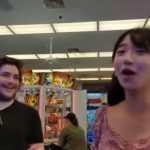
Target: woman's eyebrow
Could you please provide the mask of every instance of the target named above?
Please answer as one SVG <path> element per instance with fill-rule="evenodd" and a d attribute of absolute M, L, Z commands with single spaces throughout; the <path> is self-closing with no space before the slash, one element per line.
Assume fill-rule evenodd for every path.
<path fill-rule="evenodd" d="M 126 44 L 122 43 L 118 45 L 118 48 L 126 46 Z"/>

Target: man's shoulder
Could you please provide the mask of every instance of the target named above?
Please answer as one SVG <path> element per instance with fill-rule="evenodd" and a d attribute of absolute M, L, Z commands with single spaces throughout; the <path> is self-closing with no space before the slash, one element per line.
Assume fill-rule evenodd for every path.
<path fill-rule="evenodd" d="M 27 105 L 16 100 L 15 101 L 14 107 L 17 109 L 22 110 L 29 112 L 27 111 L 32 112 L 37 112 L 34 108 Z"/>

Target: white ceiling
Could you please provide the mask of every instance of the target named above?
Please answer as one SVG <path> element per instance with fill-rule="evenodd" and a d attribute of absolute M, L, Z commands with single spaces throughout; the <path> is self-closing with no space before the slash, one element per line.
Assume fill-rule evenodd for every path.
<path fill-rule="evenodd" d="M 114 20 L 135 19 L 141 19 L 150 17 L 150 0 L 64 0 L 65 8 L 59 9 L 47 9 L 44 4 L 43 0 L 0 0 L 0 25 L 29 24 L 63 23 L 75 22 L 100 21 Z M 114 44 L 118 37 L 123 31 L 105 31 L 97 32 L 64 33 L 41 34 L 27 35 L 18 35 L 0 36 L 0 57 L 9 54 L 23 54 L 34 53 L 32 54 L 41 53 L 49 53 L 48 42 L 49 44 L 49 38 L 53 36 L 53 53 L 65 53 L 68 49 L 73 48 L 78 48 L 80 52 L 101 51 L 112 51 Z M 50 66 L 45 60 L 30 60 L 24 61 L 25 65 L 24 68 L 35 69 L 62 68 L 85 68 L 108 67 L 112 67 L 111 58 L 83 58 L 77 59 L 60 59 L 55 63 Z M 98 77 L 103 76 L 107 77 L 111 76 L 111 72 L 85 72 L 81 73 L 71 73 L 73 77 Z M 4 9 L 4 7 L 1 7 L 2 1 L 9 2 L 13 8 L 9 10 Z M 60 20 L 60 16 L 62 17 Z"/>

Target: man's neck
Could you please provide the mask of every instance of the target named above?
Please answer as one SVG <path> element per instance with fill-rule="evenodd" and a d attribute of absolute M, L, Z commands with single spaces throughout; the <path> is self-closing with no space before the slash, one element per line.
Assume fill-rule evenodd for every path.
<path fill-rule="evenodd" d="M 14 101 L 14 99 L 13 99 L 9 101 L 0 101 L 0 110 L 3 110 L 8 107 L 12 105 Z"/>

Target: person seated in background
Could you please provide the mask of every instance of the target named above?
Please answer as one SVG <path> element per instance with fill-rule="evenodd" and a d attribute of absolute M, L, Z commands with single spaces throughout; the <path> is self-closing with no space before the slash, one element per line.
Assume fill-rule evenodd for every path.
<path fill-rule="evenodd" d="M 63 150 L 87 150 L 87 144 L 85 138 L 85 133 L 83 129 L 79 126 L 77 118 L 75 114 L 73 113 L 69 113 L 64 117 L 66 122 L 66 126 L 62 131 L 59 137 L 59 145 L 62 149 Z"/>

